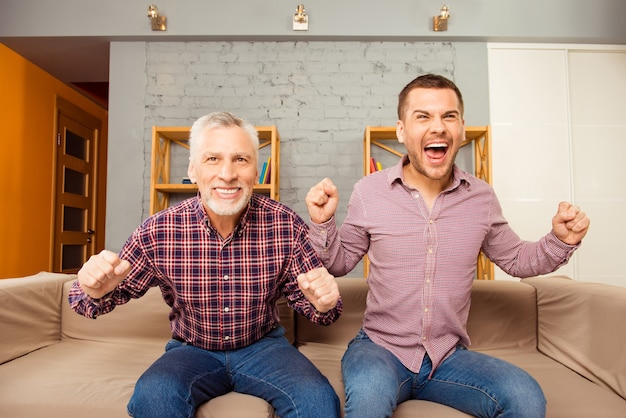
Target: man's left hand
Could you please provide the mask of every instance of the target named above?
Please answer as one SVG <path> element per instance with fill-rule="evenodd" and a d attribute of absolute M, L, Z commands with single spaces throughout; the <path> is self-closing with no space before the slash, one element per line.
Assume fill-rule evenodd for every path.
<path fill-rule="evenodd" d="M 340 296 L 338 286 L 334 277 L 325 268 L 321 267 L 309 271 L 309 272 L 301 274 L 297 277 L 298 286 L 305 296 L 320 313 L 325 313 L 334 308 L 338 302 Z"/>
<path fill-rule="evenodd" d="M 576 245 L 581 242 L 583 238 L 586 234 L 589 228 L 590 220 L 585 213 L 581 211 L 579 207 L 566 202 L 560 202 L 557 213 L 552 219 L 553 231 L 557 238 L 563 242 L 570 245 Z"/>

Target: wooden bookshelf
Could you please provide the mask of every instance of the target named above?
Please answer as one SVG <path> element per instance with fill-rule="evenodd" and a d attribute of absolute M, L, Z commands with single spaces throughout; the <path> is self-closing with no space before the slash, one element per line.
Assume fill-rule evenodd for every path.
<path fill-rule="evenodd" d="M 189 140 L 190 127 L 170 127 L 152 126 L 152 151 L 150 192 L 150 215 L 166 208 L 170 205 L 170 196 L 175 195 L 193 194 L 197 192 L 197 186 L 193 184 L 182 184 L 182 177 L 178 182 L 174 182 L 171 169 L 172 157 L 172 146 L 178 146 L 189 149 L 188 138 Z M 269 182 L 265 184 L 256 184 L 254 188 L 255 193 L 263 194 L 278 201 L 280 197 L 279 195 L 280 139 L 279 134 L 275 126 L 255 126 L 259 136 L 259 149 L 269 149 L 270 165 Z M 267 160 L 259 157 L 259 174 L 263 163 Z"/>
<path fill-rule="evenodd" d="M 473 146 L 474 164 L 474 175 L 478 178 L 483 180 L 489 184 L 492 184 L 491 171 L 491 131 L 490 126 L 465 126 L 466 139 L 461 143 L 461 147 L 469 146 Z M 400 150 L 392 146 L 394 141 L 398 141 L 396 134 L 396 127 L 385 127 L 367 126 L 364 135 L 364 157 L 363 164 L 365 176 L 371 174 L 370 165 L 370 160 L 372 156 L 372 147 L 377 147 L 399 158 L 404 154 L 404 149 Z M 477 262 L 477 279 L 482 280 L 494 280 L 494 267 L 492 262 L 481 252 L 478 257 Z M 364 274 L 366 278 L 369 271 L 369 261 L 366 256 L 364 259 Z"/>

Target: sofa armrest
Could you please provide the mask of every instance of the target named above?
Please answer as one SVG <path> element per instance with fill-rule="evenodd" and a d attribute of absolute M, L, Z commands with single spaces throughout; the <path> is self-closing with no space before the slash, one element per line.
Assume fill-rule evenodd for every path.
<path fill-rule="evenodd" d="M 565 276 L 523 279 L 537 289 L 538 305 L 538 347 L 540 351 L 597 384 L 611 390 L 626 400 L 626 329 L 623 322 L 626 317 L 626 288 L 597 283 L 575 281 Z"/>
<path fill-rule="evenodd" d="M 41 272 L 33 276 L 0 280 L 0 328 L 4 334 L 0 344 L 0 364 L 41 348 L 59 342 L 61 337 L 61 314 L 62 292 L 63 282 L 76 279 L 74 275 Z"/>

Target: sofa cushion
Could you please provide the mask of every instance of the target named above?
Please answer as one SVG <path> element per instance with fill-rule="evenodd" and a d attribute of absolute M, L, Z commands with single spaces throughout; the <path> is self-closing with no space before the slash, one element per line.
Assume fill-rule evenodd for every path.
<path fill-rule="evenodd" d="M 63 291 L 63 301 L 61 313 L 62 333 L 63 338 L 68 338 L 84 340 L 105 342 L 134 341 L 145 339 L 154 339 L 162 342 L 163 346 L 171 336 L 168 317 L 170 309 L 164 301 L 159 288 L 152 288 L 141 298 L 116 307 L 111 313 L 99 317 L 94 320 L 75 313 L 70 307 L 67 301 L 68 295 L 72 282 L 66 282 Z"/>
<path fill-rule="evenodd" d="M 531 351 L 511 349 L 481 350 L 485 354 L 503 359 L 524 369 L 537 380 L 543 390 L 547 400 L 547 418 L 554 418 L 591 417 L 614 418 L 626 418 L 626 403 L 621 397 L 582 377 L 580 375 L 549 357 L 537 351 Z"/>
<path fill-rule="evenodd" d="M 23 278 L 3 279 L 0 289 L 0 328 L 5 338 L 11 338 L 11 344 L 0 344 L 0 364 L 38 349 L 59 342 L 61 337 L 61 318 L 59 306 L 62 300 L 62 289 L 63 283 L 76 277 L 63 274 L 42 272 L 35 275 Z"/>
<path fill-rule="evenodd" d="M 3 384 L 0 393 L 0 417 L 33 417 L 64 418 L 74 416 L 84 416 L 94 418 L 120 418 L 127 417 L 126 406 L 131 395 L 136 381 L 146 368 L 163 353 L 164 344 L 155 340 L 151 342 L 147 339 L 131 341 L 104 342 L 66 339 L 60 342 L 41 349 L 2 365 L 0 369 L 0 381 L 11 384 Z"/>
<path fill-rule="evenodd" d="M 202 405 L 196 410 L 195 418 L 271 418 L 277 418 L 271 405 L 262 399 L 250 395 L 232 392 L 225 395 L 217 397 Z"/>
<path fill-rule="evenodd" d="M 539 320 L 538 328 L 539 334 L 538 348 L 542 352 L 573 370 L 593 382 L 614 392 L 622 398 L 626 400 L 626 333 L 623 332 L 626 315 L 626 288 L 597 283 L 575 281 L 563 276 L 525 279 L 526 283 L 531 284 L 537 288 Z"/>

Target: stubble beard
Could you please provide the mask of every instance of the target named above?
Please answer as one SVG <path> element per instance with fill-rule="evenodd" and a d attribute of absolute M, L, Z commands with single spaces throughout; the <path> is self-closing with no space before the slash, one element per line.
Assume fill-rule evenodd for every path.
<path fill-rule="evenodd" d="M 457 155 L 459 150 L 457 149 L 452 156 L 452 158 L 447 162 L 445 166 L 441 166 L 434 169 L 430 168 L 420 160 L 416 154 L 412 152 L 408 152 L 409 156 L 410 163 L 417 173 L 425 177 L 430 180 L 435 181 L 439 181 L 449 179 L 453 171 L 453 166 Z"/>

